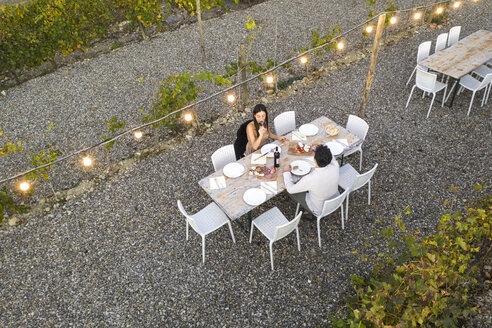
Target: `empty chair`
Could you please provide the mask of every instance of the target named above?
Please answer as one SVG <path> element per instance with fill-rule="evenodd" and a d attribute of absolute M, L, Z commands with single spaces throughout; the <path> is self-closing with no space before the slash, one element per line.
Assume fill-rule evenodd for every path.
<path fill-rule="evenodd" d="M 292 131 L 296 128 L 295 113 L 294 111 L 290 111 L 282 113 L 275 117 L 274 122 L 275 131 L 278 136 L 282 136 Z"/>
<path fill-rule="evenodd" d="M 343 153 L 345 157 L 358 151 L 360 152 L 360 169 L 362 169 L 362 145 L 365 140 L 369 127 L 369 125 L 361 118 L 357 116 L 353 115 L 349 115 L 347 123 L 346 128 L 349 132 L 355 135 L 364 141 L 357 146 L 350 149 Z"/>
<path fill-rule="evenodd" d="M 254 225 L 255 226 L 268 238 L 270 242 L 269 246 L 270 250 L 271 267 L 274 271 L 273 252 L 272 246 L 274 242 L 283 238 L 288 235 L 294 230 L 296 230 L 298 249 L 300 252 L 300 243 L 298 227 L 299 222 L 302 215 L 302 211 L 298 213 L 294 219 L 290 223 L 277 207 L 274 207 L 261 215 L 252 221 L 250 236 L 250 244 L 252 241 Z"/>
<path fill-rule="evenodd" d="M 482 78 L 485 78 L 486 75 L 492 73 L 492 68 L 491 68 L 484 64 L 480 66 L 471 72 Z"/>
<path fill-rule="evenodd" d="M 247 136 L 246 130 L 247 126 L 252 120 L 247 120 L 241 124 L 237 131 L 237 135 L 236 139 L 234 143 L 234 148 L 235 152 L 236 160 L 238 160 L 243 157 L 245 152 L 248 141 Z"/>
<path fill-rule="evenodd" d="M 334 212 L 339 208 L 341 209 L 341 221 L 342 229 L 344 229 L 344 215 L 343 202 L 350 191 L 350 187 L 341 194 L 334 198 L 324 201 L 323 208 L 321 214 L 317 218 L 317 226 L 319 246 L 321 249 L 320 221 L 323 218 Z M 297 203 L 296 214 L 299 209 L 299 205 Z"/>
<path fill-rule="evenodd" d="M 448 38 L 448 33 L 441 33 L 437 38 L 435 48 L 435 53 L 436 53 L 446 48 L 446 46 Z"/>
<path fill-rule="evenodd" d="M 219 171 L 221 169 L 227 164 L 236 161 L 236 156 L 235 152 L 234 145 L 230 144 L 232 145 L 227 145 L 222 147 L 217 150 L 212 154 L 211 158 L 215 171 Z"/>
<path fill-rule="evenodd" d="M 188 215 L 183 206 L 180 200 L 177 200 L 178 207 L 181 212 L 186 218 L 186 240 L 188 240 L 188 224 L 202 237 L 202 250 L 203 264 L 205 261 L 205 236 L 210 233 L 216 230 L 225 224 L 228 224 L 232 238 L 232 239 L 235 244 L 235 238 L 232 229 L 230 221 L 223 211 L 219 208 L 217 204 L 213 203 L 210 204 L 200 211 L 192 215 Z"/>
<path fill-rule="evenodd" d="M 472 95 L 467 115 L 467 117 L 470 113 L 474 98 L 476 92 L 484 89 L 484 94 L 481 105 L 483 107 L 484 103 L 485 103 L 490 91 L 489 89 L 489 85 L 492 81 L 492 72 L 486 75 L 482 81 L 479 81 L 468 74 L 461 78 L 459 82 L 460 86 L 471 91 L 472 91 Z"/>
<path fill-rule="evenodd" d="M 368 203 L 370 206 L 371 194 L 371 179 L 374 174 L 378 164 L 376 163 L 372 169 L 360 175 L 350 164 L 345 164 L 340 168 L 339 185 L 343 190 L 349 190 L 346 197 L 346 203 L 345 220 L 348 220 L 348 215 L 349 197 L 350 193 L 362 187 L 366 184 L 368 184 Z"/>
<path fill-rule="evenodd" d="M 444 93 L 443 97 L 442 106 L 444 104 L 446 97 L 447 84 L 437 81 L 437 74 L 431 73 L 417 69 L 416 80 L 416 84 L 412 87 L 411 92 L 408 99 L 406 104 L 406 108 L 407 108 L 415 87 L 417 87 L 423 91 L 425 96 L 425 92 L 432 93 L 433 95 L 431 103 L 428 110 L 427 117 L 428 118 L 437 92 L 444 89 Z"/>
<path fill-rule="evenodd" d="M 449 30 L 448 37 L 447 45 L 448 47 L 454 44 L 459 41 L 460 32 L 461 30 L 461 26 L 454 26 Z"/>
<path fill-rule="evenodd" d="M 428 69 L 427 68 L 420 65 L 418 63 L 424 60 L 428 57 L 429 57 L 431 46 L 431 41 L 428 41 L 421 43 L 418 48 L 417 60 L 417 64 L 412 72 L 412 73 L 406 84 L 407 85 L 409 84 L 411 79 L 418 68 L 422 69 L 420 70 L 428 71 Z"/>

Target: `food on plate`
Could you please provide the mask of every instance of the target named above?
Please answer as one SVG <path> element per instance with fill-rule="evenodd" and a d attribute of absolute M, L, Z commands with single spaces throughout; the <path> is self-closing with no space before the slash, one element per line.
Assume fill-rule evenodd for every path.
<path fill-rule="evenodd" d="M 302 142 L 298 142 L 296 146 L 295 147 L 295 151 L 296 153 L 305 154 L 313 154 L 315 150 L 317 145 L 315 145 L 303 144 Z"/>
<path fill-rule="evenodd" d="M 297 170 L 300 168 L 298 167 L 300 166 L 296 165 L 292 167 L 293 170 Z"/>
<path fill-rule="evenodd" d="M 327 134 L 331 136 L 337 135 L 339 131 L 339 128 L 336 126 L 328 126 L 326 129 Z"/>
<path fill-rule="evenodd" d="M 276 169 L 275 167 L 269 168 L 265 166 L 261 166 L 255 167 L 257 166 L 252 166 L 249 171 L 249 175 L 253 175 L 267 179 L 271 179 L 275 178 Z"/>

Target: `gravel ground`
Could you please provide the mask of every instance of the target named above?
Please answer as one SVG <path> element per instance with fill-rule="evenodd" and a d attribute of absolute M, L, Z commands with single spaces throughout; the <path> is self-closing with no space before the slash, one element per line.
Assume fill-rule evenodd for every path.
<path fill-rule="evenodd" d="M 381 49 L 367 113 L 370 130 L 364 146 L 364 172 L 378 162 L 380 166 L 373 179 L 371 206 L 366 203 L 367 189 L 358 190 L 351 196 L 350 219 L 342 232 L 337 213 L 326 218 L 322 225 L 323 249 L 317 247 L 316 224 L 301 222 L 301 253 L 296 250 L 294 234 L 274 245 L 275 271 L 270 271 L 268 243 L 259 233 L 255 235 L 253 244 L 248 244 L 248 236 L 234 224 L 237 243 L 233 244 L 227 229 L 223 228 L 207 237 L 207 263 L 201 264 L 200 238 L 192 232 L 189 241 L 185 241 L 185 224 L 174 203 L 181 198 L 188 212 L 195 212 L 211 201 L 196 182 L 213 171 L 210 154 L 222 145 L 233 141 L 239 119 L 143 161 L 95 188 L 93 192 L 67 202 L 64 206 L 1 233 L 0 272 L 0 327 L 37 326 L 312 326 L 326 322 L 329 313 L 338 309 L 345 295 L 351 292 L 350 274 L 366 275 L 385 245 L 376 233 L 408 204 L 413 212 L 404 218 L 410 230 L 419 229 L 424 234 L 433 233 L 439 215 L 451 209 L 444 202 L 455 197 L 448 187 L 459 186 L 454 209 L 466 207 L 472 189 L 476 183 L 490 184 L 491 149 L 487 140 L 491 140 L 490 104 L 482 108 L 475 106 L 470 117 L 465 117 L 470 93 L 458 97 L 453 108 L 435 106 L 428 120 L 425 116 L 430 100 L 414 96 L 408 108 L 404 108 L 410 88 L 404 85 L 414 65 L 417 45 L 424 40 L 434 40 L 441 31 L 423 28 L 415 36 Z M 199 54 L 189 41 L 197 32 L 187 27 L 62 70 L 12 89 L 0 102 L 0 108 L 10 112 L 0 126 L 13 139 L 28 137 L 31 150 L 51 143 L 69 151 L 99 140 L 105 120 L 114 115 L 125 118 L 131 124 L 139 121 L 138 108 L 147 109 L 155 88 L 154 81 L 185 69 L 199 69 Z M 258 51 L 272 44 L 269 21 L 277 14 L 282 16 L 280 54 L 287 54 L 308 29 L 340 21 L 343 30 L 366 17 L 367 8 L 356 1 L 298 1 L 296 6 L 286 5 L 293 2 L 271 0 L 242 12 L 236 12 L 211 20 L 207 40 L 212 70 L 217 70 L 234 57 L 234 48 L 246 17 L 251 16 L 265 24 L 262 36 L 257 42 L 258 56 L 267 59 L 270 53 Z M 356 114 L 368 64 L 368 58 L 354 64 L 325 74 L 313 84 L 298 89 L 294 95 L 271 100 L 268 105 L 272 117 L 283 111 L 295 109 L 299 125 L 324 114 L 343 125 L 350 113 Z M 443 27 L 443 31 L 454 25 L 462 25 L 462 36 L 490 25 L 491 1 L 467 5 Z M 253 217 L 276 205 L 290 218 L 296 208 L 283 193 L 253 211 Z M 76 179 L 91 175 L 64 168 L 55 170 L 53 182 L 56 188 L 63 187 L 67 178 Z M 9 157 L 2 174 L 2 178 L 19 170 L 22 162 L 16 157 Z M 491 316 L 486 310 L 473 324 L 484 328 Z M 111 159 L 125 155 L 125 147 L 120 145 Z M 56 124 L 53 133 L 41 133 L 53 120 Z M 358 165 L 358 154 L 348 160 Z M 224 110 L 207 114 L 217 118 Z M 155 132 L 150 141 L 163 136 Z M 329 11 L 332 22 L 325 17 Z"/>

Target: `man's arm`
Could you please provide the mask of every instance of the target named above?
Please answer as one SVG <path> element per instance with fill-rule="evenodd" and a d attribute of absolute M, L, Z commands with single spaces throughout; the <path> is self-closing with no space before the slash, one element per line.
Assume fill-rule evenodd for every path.
<path fill-rule="evenodd" d="M 294 193 L 298 193 L 308 191 L 308 190 L 311 185 L 310 181 L 311 179 L 311 174 L 309 174 L 303 177 L 295 184 L 294 184 L 292 180 L 292 176 L 291 172 L 284 172 L 283 175 L 284 179 L 284 183 L 288 192 L 292 194 Z"/>

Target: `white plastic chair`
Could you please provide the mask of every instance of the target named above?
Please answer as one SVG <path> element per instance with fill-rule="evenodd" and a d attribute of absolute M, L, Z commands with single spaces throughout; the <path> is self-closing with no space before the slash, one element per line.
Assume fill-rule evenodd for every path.
<path fill-rule="evenodd" d="M 339 186 L 345 190 L 349 190 L 346 197 L 346 205 L 345 220 L 348 221 L 348 215 L 349 197 L 350 193 L 362 187 L 366 184 L 368 184 L 368 205 L 370 205 L 371 197 L 371 179 L 375 172 L 378 165 L 377 162 L 372 169 L 360 175 L 350 164 L 345 164 L 340 168 L 339 181 Z"/>
<path fill-rule="evenodd" d="M 353 115 L 349 115 L 346 127 L 347 130 L 358 137 L 364 141 L 357 146 L 344 152 L 344 157 L 352 154 L 358 151 L 360 152 L 360 169 L 362 169 L 362 145 L 365 140 L 369 127 L 369 125 L 361 118 L 357 116 Z"/>
<path fill-rule="evenodd" d="M 480 66 L 471 72 L 482 78 L 485 78 L 486 75 L 492 73 L 492 68 L 491 68 L 484 64 Z"/>
<path fill-rule="evenodd" d="M 255 226 L 268 238 L 270 242 L 270 251 L 271 267 L 274 271 L 273 252 L 272 246 L 274 242 L 279 240 L 290 234 L 294 230 L 296 230 L 298 249 L 300 252 L 300 243 L 298 227 L 299 222 L 303 212 L 299 212 L 293 220 L 289 222 L 277 207 L 274 207 L 253 220 L 251 225 L 250 240 L 250 244 L 252 241 L 254 225 Z"/>
<path fill-rule="evenodd" d="M 482 108 L 487 99 L 490 91 L 489 86 L 492 82 L 492 73 L 489 74 L 487 74 L 481 82 L 474 78 L 470 74 L 466 75 L 462 78 L 461 78 L 459 82 L 460 86 L 471 91 L 472 91 L 472 96 L 470 102 L 469 108 L 467 114 L 469 116 L 473 102 L 474 98 L 476 92 L 484 89 L 484 95 L 482 101 L 481 106 Z M 460 90 L 458 93 L 462 92 Z"/>
<path fill-rule="evenodd" d="M 427 118 L 429 117 L 434 100 L 437 92 L 444 89 L 444 92 L 442 104 L 443 107 L 446 98 L 447 84 L 437 81 L 437 75 L 435 74 L 424 71 L 417 69 L 416 80 L 416 84 L 412 87 L 411 92 L 407 101 L 405 109 L 407 108 L 415 87 L 417 87 L 424 92 L 423 97 L 424 97 L 426 92 L 433 94 L 432 100 L 427 114 Z"/>
<path fill-rule="evenodd" d="M 446 46 L 448 38 L 448 33 L 441 33 L 437 38 L 435 48 L 435 53 L 436 53 L 446 48 Z"/>
<path fill-rule="evenodd" d="M 344 215 L 343 202 L 350 191 L 350 187 L 341 194 L 334 198 L 327 200 L 324 202 L 321 214 L 317 218 L 317 226 L 319 246 L 321 249 L 320 221 L 323 218 L 334 212 L 339 208 L 341 209 L 341 219 L 342 229 L 344 229 Z M 299 202 L 296 209 L 296 216 L 299 209 Z"/>
<path fill-rule="evenodd" d="M 232 145 L 227 145 L 222 147 L 217 150 L 212 154 L 211 158 L 215 171 L 218 171 L 223 168 L 226 164 L 231 163 L 236 161 L 236 156 L 234 148 L 234 145 L 230 144 Z"/>
<path fill-rule="evenodd" d="M 203 209 L 193 215 L 189 215 L 184 208 L 180 200 L 177 200 L 178 207 L 181 212 L 186 218 L 186 240 L 188 240 L 188 224 L 202 237 L 202 251 L 203 263 L 205 263 L 205 236 L 210 233 L 216 230 L 222 226 L 228 224 L 232 238 L 232 239 L 235 244 L 235 239 L 230 221 L 223 211 L 220 209 L 216 203 L 211 203 Z"/>
<path fill-rule="evenodd" d="M 417 60 L 417 64 L 412 72 L 412 73 L 406 84 L 407 85 L 409 84 L 411 79 L 418 68 L 422 69 L 420 70 L 428 71 L 428 68 L 422 66 L 418 64 L 420 62 L 424 60 L 428 57 L 429 57 L 431 46 L 432 41 L 428 41 L 421 43 L 418 48 Z"/>
<path fill-rule="evenodd" d="M 282 136 L 292 131 L 296 128 L 295 113 L 294 111 L 290 111 L 282 113 L 275 117 L 274 122 L 275 131 L 277 135 Z"/>
<path fill-rule="evenodd" d="M 454 26 L 449 30 L 448 37 L 447 45 L 448 47 L 454 44 L 459 41 L 460 32 L 461 30 L 461 26 Z"/>

